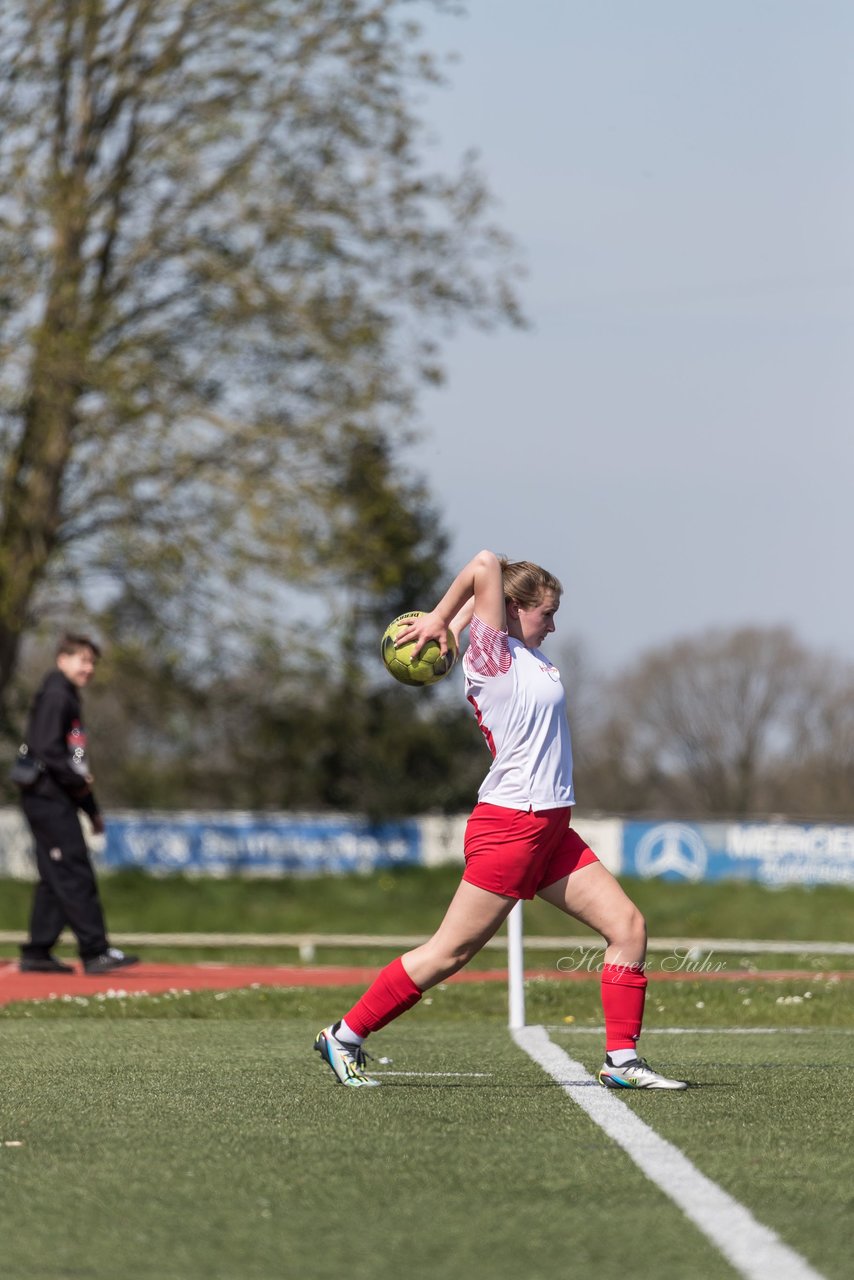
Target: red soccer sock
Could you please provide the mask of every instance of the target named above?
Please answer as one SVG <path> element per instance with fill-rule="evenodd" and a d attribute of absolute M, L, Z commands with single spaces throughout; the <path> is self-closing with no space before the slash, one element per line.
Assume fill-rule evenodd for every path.
<path fill-rule="evenodd" d="M 380 1029 L 416 1004 L 421 998 L 422 992 L 412 980 L 399 957 L 383 969 L 365 993 L 344 1017 L 347 1024 L 356 1034 L 364 1037 Z"/>
<path fill-rule="evenodd" d="M 601 994 L 606 1030 L 606 1051 L 625 1049 L 634 1049 L 640 1034 L 643 1016 L 647 979 L 641 968 L 605 963 L 602 970 Z"/>

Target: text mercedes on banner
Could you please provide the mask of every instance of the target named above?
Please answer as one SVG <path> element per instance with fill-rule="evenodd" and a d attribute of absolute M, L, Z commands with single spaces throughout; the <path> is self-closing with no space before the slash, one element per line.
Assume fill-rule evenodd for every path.
<path fill-rule="evenodd" d="M 734 879 L 757 881 L 766 885 L 813 884 L 854 885 L 854 826 L 776 822 L 683 823 L 679 822 L 645 823 L 628 821 L 623 824 L 622 874 L 688 881 Z"/>

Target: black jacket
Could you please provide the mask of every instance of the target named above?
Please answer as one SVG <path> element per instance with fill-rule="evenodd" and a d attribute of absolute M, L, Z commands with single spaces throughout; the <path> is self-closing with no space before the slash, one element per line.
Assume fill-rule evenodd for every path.
<path fill-rule="evenodd" d="M 92 817 L 98 812 L 97 802 L 86 778 L 89 768 L 86 758 L 86 737 L 82 722 L 81 702 L 77 687 L 58 669 L 47 674 L 36 694 L 30 710 L 26 739 L 30 752 L 46 766 L 46 772 L 31 790 L 31 794 L 56 795 L 57 789 Z"/>

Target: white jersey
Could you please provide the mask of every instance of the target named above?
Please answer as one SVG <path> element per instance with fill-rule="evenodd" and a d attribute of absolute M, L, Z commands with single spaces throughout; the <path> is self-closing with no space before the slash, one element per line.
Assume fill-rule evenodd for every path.
<path fill-rule="evenodd" d="M 503 631 L 496 631 L 475 616 L 470 625 L 470 644 L 463 660 L 466 696 L 475 709 L 477 719 L 493 757 L 493 763 L 477 794 L 479 801 L 513 809 L 536 810 L 574 805 L 571 737 L 566 716 L 566 698 L 559 671 L 539 649 L 530 649 Z"/>

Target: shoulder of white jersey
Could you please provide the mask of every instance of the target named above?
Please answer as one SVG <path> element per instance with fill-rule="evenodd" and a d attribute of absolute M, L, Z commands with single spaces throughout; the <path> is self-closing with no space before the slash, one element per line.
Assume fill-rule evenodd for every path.
<path fill-rule="evenodd" d="M 471 621 L 469 633 L 470 642 L 464 658 L 464 671 L 472 678 L 487 678 L 508 673 L 511 665 L 512 655 L 509 636 L 507 632 L 492 627 L 474 614 Z"/>

